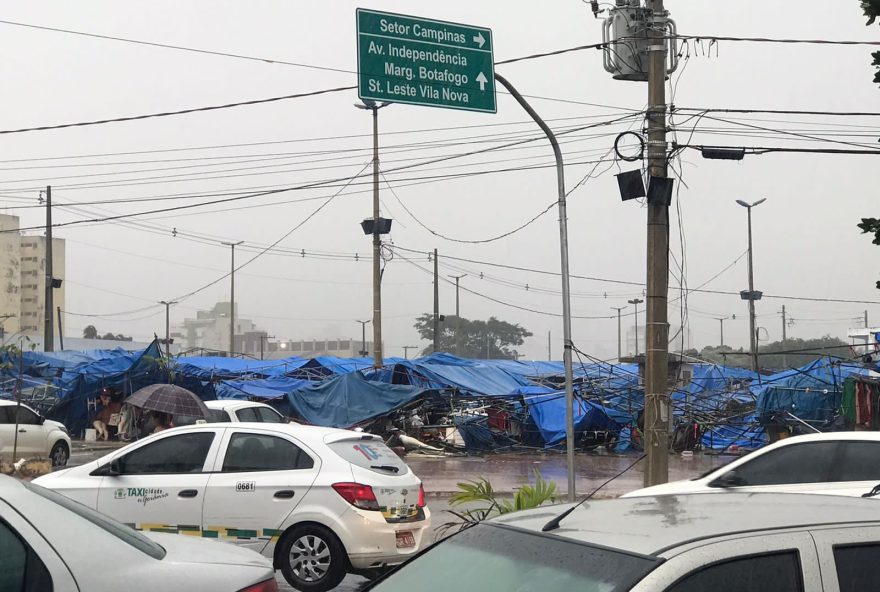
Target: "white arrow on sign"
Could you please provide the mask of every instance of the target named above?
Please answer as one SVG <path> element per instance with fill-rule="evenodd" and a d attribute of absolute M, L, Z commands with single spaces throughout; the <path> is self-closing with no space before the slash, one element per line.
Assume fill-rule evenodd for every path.
<path fill-rule="evenodd" d="M 476 80 L 480 85 L 480 89 L 481 91 L 485 91 L 485 86 L 488 81 L 488 80 L 485 75 L 481 72 L 480 72 L 476 78 Z"/>
<path fill-rule="evenodd" d="M 486 41 L 481 32 L 478 32 L 478 35 L 473 37 L 473 41 L 478 44 L 481 49 Z"/>

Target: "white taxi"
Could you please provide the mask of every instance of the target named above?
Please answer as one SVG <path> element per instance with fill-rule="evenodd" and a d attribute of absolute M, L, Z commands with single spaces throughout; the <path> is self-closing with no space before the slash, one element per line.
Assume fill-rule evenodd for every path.
<path fill-rule="evenodd" d="M 253 549 L 272 559 L 290 585 L 298 589 L 318 592 L 334 588 L 348 572 L 367 574 L 404 561 L 429 542 L 431 522 L 421 483 L 409 468 L 378 436 L 352 431 L 291 424 L 229 423 L 203 424 L 169 429 L 124 447 L 91 463 L 43 476 L 35 481 L 140 530 L 170 532 L 223 540 Z"/>

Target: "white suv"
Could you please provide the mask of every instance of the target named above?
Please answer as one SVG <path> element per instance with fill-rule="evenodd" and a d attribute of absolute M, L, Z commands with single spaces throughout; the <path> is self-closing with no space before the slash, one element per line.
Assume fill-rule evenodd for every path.
<path fill-rule="evenodd" d="M 94 462 L 41 477 L 35 481 L 141 530 L 181 533 L 232 542 L 255 550 L 272 559 L 291 585 L 301 590 L 322 591 L 335 587 L 348 572 L 367 573 L 404 561 L 429 540 L 431 522 L 421 483 L 405 463 L 376 436 L 359 432 L 291 424 L 251 423 L 214 423 L 172 428 L 122 448 Z"/>
<path fill-rule="evenodd" d="M 691 480 L 673 482 L 628 492 L 624 497 L 674 494 L 698 492 L 778 492 L 807 493 L 861 496 L 880 484 L 880 432 L 834 432 L 790 437 L 757 450 L 724 466 Z"/>
<path fill-rule="evenodd" d="M 8 400 L 0 400 L 0 458 L 14 462 L 22 458 L 48 458 L 54 468 L 66 465 L 70 456 L 71 440 L 66 428 L 61 423 L 45 419 L 35 411 L 22 403 L 17 412 L 17 447 L 16 443 L 16 414 L 17 402 Z M 12 459 L 14 448 L 17 458 Z"/>

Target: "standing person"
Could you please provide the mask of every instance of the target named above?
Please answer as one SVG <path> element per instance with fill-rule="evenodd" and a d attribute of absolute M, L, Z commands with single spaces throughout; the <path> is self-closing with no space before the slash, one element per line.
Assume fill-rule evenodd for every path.
<path fill-rule="evenodd" d="M 152 433 L 157 433 L 173 427 L 171 420 L 171 416 L 169 414 L 161 412 L 155 412 L 154 420 L 155 422 L 155 426 Z"/>
<path fill-rule="evenodd" d="M 112 400 L 112 390 L 108 387 L 103 387 L 99 393 L 101 408 L 93 423 L 97 433 L 97 439 L 108 440 L 111 426 L 115 430 L 119 422 L 121 408 L 121 404 Z"/>

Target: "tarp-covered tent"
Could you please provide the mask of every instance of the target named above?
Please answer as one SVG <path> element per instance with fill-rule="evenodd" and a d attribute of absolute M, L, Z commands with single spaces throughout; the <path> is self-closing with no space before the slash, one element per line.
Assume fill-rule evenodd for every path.
<path fill-rule="evenodd" d="M 397 384 L 405 384 L 433 389 L 457 389 L 461 395 L 482 396 L 512 396 L 522 387 L 534 386 L 534 383 L 523 377 L 511 374 L 496 365 L 484 363 L 480 360 L 467 360 L 448 354 L 439 353 L 414 360 L 402 360 L 375 373 L 374 378 L 379 381 Z"/>
<path fill-rule="evenodd" d="M 233 379 L 249 376 L 266 378 L 267 377 L 285 375 L 307 364 L 310 360 L 296 356 L 278 360 L 256 360 L 245 358 L 200 356 L 178 357 L 173 364 L 173 371 L 179 375 L 205 381 Z"/>
<path fill-rule="evenodd" d="M 287 401 L 293 413 L 309 424 L 331 427 L 352 427 L 369 420 L 382 416 L 431 394 L 430 390 L 416 387 L 368 381 L 361 372 L 352 372 L 322 382 L 305 386 L 287 393 Z"/>
<path fill-rule="evenodd" d="M 527 397 L 526 402 L 528 413 L 527 429 L 533 425 L 545 447 L 550 448 L 564 444 L 566 436 L 566 404 L 564 392 L 558 392 L 553 394 Z M 597 431 L 619 432 L 622 427 L 632 421 L 632 417 L 626 413 L 607 408 L 592 402 L 576 398 L 574 402 L 574 424 L 576 441 L 582 437 L 584 432 Z"/>
<path fill-rule="evenodd" d="M 753 383 L 751 388 L 757 399 L 757 419 L 764 425 L 776 423 L 775 415 L 787 412 L 819 429 L 827 428 L 841 404 L 844 379 L 850 376 L 868 374 L 872 371 L 854 363 L 823 358 L 796 369 L 784 371 L 761 379 L 760 383 Z"/>
<path fill-rule="evenodd" d="M 691 381 L 684 387 L 673 391 L 671 397 L 677 413 L 694 414 L 700 415 L 731 412 L 735 414 L 744 407 L 752 407 L 756 399 L 748 387 L 753 382 L 757 382 L 757 374 L 749 370 L 712 364 L 694 364 Z"/>
<path fill-rule="evenodd" d="M 74 436 L 80 436 L 89 423 L 88 400 L 96 398 L 101 388 L 110 387 L 128 394 L 144 386 L 163 381 L 165 376 L 159 361 L 162 355 L 156 341 L 143 350 L 130 352 L 119 348 L 111 350 L 94 350 L 81 352 L 67 351 L 45 353 L 41 352 L 24 352 L 21 359 L 23 375 L 42 379 L 53 386 L 57 399 L 52 407 L 42 408 L 48 418 L 64 423 Z M 8 365 L 18 372 L 18 357 L 6 354 Z M 5 374 L 11 377 L 10 370 L 6 370 Z"/>

